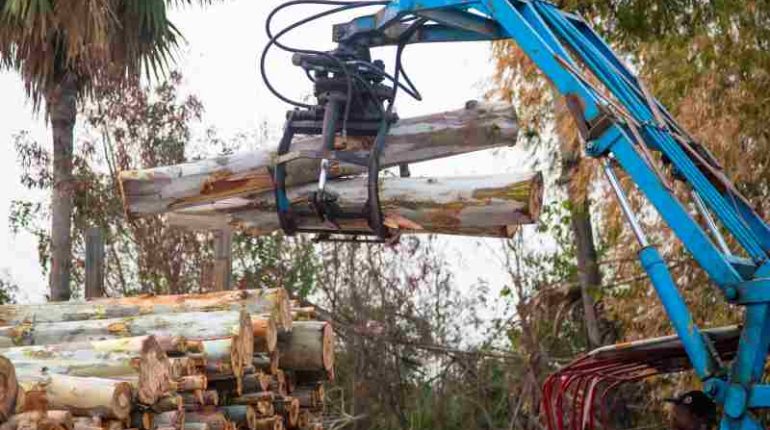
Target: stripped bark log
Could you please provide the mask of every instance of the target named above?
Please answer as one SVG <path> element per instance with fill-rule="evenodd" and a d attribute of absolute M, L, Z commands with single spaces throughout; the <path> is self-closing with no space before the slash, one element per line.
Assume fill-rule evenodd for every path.
<path fill-rule="evenodd" d="M 252 324 L 255 344 L 254 345 L 254 352 L 271 353 L 275 351 L 278 335 L 278 330 L 275 321 L 273 317 L 264 318 L 252 316 Z"/>
<path fill-rule="evenodd" d="M 10 348 L 1 352 L 13 362 L 19 374 L 36 377 L 43 368 L 50 373 L 83 377 L 120 378 L 133 375 L 137 376 L 137 397 L 140 402 L 147 405 L 155 403 L 160 396 L 168 391 L 171 378 L 171 366 L 165 353 L 153 336 L 144 336 L 116 340 Z"/>
<path fill-rule="evenodd" d="M 255 430 L 282 430 L 283 426 L 280 417 L 271 417 L 269 418 L 259 418 L 256 422 Z"/>
<path fill-rule="evenodd" d="M 181 393 L 186 407 L 191 406 L 218 406 L 220 401 L 219 392 L 215 390 L 197 390 L 194 392 Z"/>
<path fill-rule="evenodd" d="M 321 321 L 304 321 L 295 323 L 292 334 L 278 344 L 281 352 L 281 368 L 299 371 L 320 371 L 331 372 L 334 365 L 334 333 L 330 323 Z"/>
<path fill-rule="evenodd" d="M 542 200 L 542 176 L 538 173 L 525 173 L 488 176 L 444 178 L 383 178 L 380 182 L 380 198 L 385 226 L 407 233 L 431 233 L 499 237 L 510 238 L 520 225 L 535 222 L 539 216 Z M 232 198 L 193 208 L 177 211 L 168 215 L 168 221 L 173 225 L 189 229 L 212 230 L 228 226 L 256 236 L 270 234 L 280 229 L 279 221 L 275 211 L 274 198 L 272 193 L 252 198 Z M 327 183 L 326 191 L 336 198 L 335 204 L 345 212 L 360 210 L 368 199 L 366 179 L 361 177 Z M 314 184 L 287 190 L 297 226 L 325 230 L 334 233 L 336 229 L 325 224 L 307 202 L 317 188 Z M 362 219 L 337 219 L 339 226 L 343 231 L 366 229 L 366 221 Z"/>
<path fill-rule="evenodd" d="M 252 355 L 248 355 L 242 349 L 242 345 L 237 336 L 229 338 L 210 340 L 204 340 L 204 347 L 206 359 L 205 370 L 207 373 L 211 373 L 219 375 L 233 375 L 239 385 L 244 373 L 244 368 L 251 365 Z"/>
<path fill-rule="evenodd" d="M 64 342 L 76 342 L 123 338 L 133 336 L 151 335 L 162 336 L 181 336 L 193 339 L 216 339 L 237 336 L 242 348 L 243 354 L 250 356 L 253 352 L 253 331 L 248 313 L 233 311 L 221 311 L 217 312 L 194 312 L 174 314 L 147 315 L 117 319 L 59 322 L 61 323 L 23 324 L 12 327 L 0 328 L 0 338 L 12 339 L 13 343 L 20 345 L 49 345 Z"/>
<path fill-rule="evenodd" d="M 225 414 L 215 409 L 201 411 L 191 412 L 186 413 L 186 422 L 195 423 L 204 423 L 208 425 L 210 430 L 229 430 L 228 420 Z"/>
<path fill-rule="evenodd" d="M 280 364 L 280 350 L 276 349 L 272 354 L 255 354 L 253 358 L 252 363 L 255 369 L 258 369 L 268 374 L 275 374 L 279 370 Z"/>
<path fill-rule="evenodd" d="M 314 411 L 319 411 L 324 409 L 325 395 L 324 385 L 319 383 L 312 386 L 298 386 L 292 393 L 292 397 L 296 398 L 299 402 L 301 407 Z"/>
<path fill-rule="evenodd" d="M 184 428 L 186 420 L 186 414 L 184 410 L 180 410 L 172 411 L 156 414 L 154 420 L 156 428 L 161 429 L 159 428 L 168 427 L 178 429 Z"/>
<path fill-rule="evenodd" d="M 163 396 L 156 402 L 150 406 L 150 410 L 155 413 L 162 413 L 166 412 L 182 410 L 184 407 L 184 401 L 181 395 L 174 394 L 172 395 L 167 395 Z"/>
<path fill-rule="evenodd" d="M 269 170 L 273 163 L 274 155 L 267 150 L 139 171 L 120 172 L 120 187 L 127 213 L 134 215 L 156 214 L 231 197 L 263 193 L 272 190 L 272 176 Z M 464 109 L 399 121 L 391 129 L 380 162 L 385 167 L 417 162 L 496 147 L 514 145 L 518 132 L 516 115 L 510 104 L 468 103 Z M 318 179 L 318 161 L 302 159 L 288 164 L 288 186 L 295 186 L 313 182 Z M 322 146 L 320 136 L 294 142 L 293 150 L 319 150 Z M 336 149 L 359 150 L 371 147 L 371 139 L 348 139 L 347 146 L 343 147 L 339 141 Z M 332 168 L 332 176 L 360 173 L 360 168 L 345 166 Z"/>
<path fill-rule="evenodd" d="M 54 409 L 68 410 L 75 415 L 86 415 L 104 418 L 124 419 L 128 418 L 132 404 L 132 394 L 131 387 L 128 383 L 99 378 L 84 378 L 53 374 L 42 374 L 36 377 L 26 376 L 20 379 L 20 384 L 25 391 L 39 391 L 44 393 L 49 408 Z"/>
<path fill-rule="evenodd" d="M 219 409 L 227 416 L 230 421 L 234 422 L 239 429 L 255 430 L 256 426 L 256 422 L 258 418 L 254 408 L 248 405 L 234 405 L 230 406 L 226 406 Z"/>
<path fill-rule="evenodd" d="M 283 288 L 261 290 L 238 290 L 201 294 L 157 296 L 147 295 L 132 297 L 98 299 L 88 302 L 66 302 L 35 305 L 0 305 L 0 325 L 11 325 L 34 324 L 54 322 L 110 319 L 134 317 L 150 314 L 162 314 L 196 312 L 235 311 L 245 310 L 253 315 L 269 314 L 273 316 L 278 327 L 290 329 L 291 312 L 288 295 Z M 158 337 L 158 341 L 165 349 L 166 339 Z M 5 345 L 0 342 L 0 347 L 8 347 L 14 345 Z M 172 337 L 168 342 L 174 341 Z"/>

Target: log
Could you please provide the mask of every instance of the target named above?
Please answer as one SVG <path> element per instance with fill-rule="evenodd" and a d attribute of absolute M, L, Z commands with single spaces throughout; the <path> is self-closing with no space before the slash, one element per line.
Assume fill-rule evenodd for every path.
<path fill-rule="evenodd" d="M 132 297 L 95 299 L 89 302 L 64 302 L 35 305 L 0 305 L 0 325 L 16 325 L 71 321 L 77 321 L 133 317 L 150 314 L 162 314 L 196 312 L 233 311 L 245 310 L 253 315 L 269 314 L 275 316 L 275 321 L 279 328 L 290 328 L 291 314 L 288 295 L 284 289 L 277 288 L 262 290 L 239 290 L 200 294 L 156 296 L 146 295 Z M 158 337 L 159 344 L 165 345 L 166 340 Z M 5 345 L 0 342 L 0 347 L 18 346 L 20 344 Z"/>
<path fill-rule="evenodd" d="M 17 326 L 0 328 L 0 338 L 5 338 L 18 345 L 49 345 L 64 342 L 78 342 L 121 338 L 146 335 L 167 336 L 181 336 L 192 339 L 216 339 L 237 336 L 241 345 L 243 354 L 250 356 L 253 352 L 253 331 L 249 315 L 244 311 L 219 311 L 217 312 L 193 312 L 173 314 L 153 314 L 127 318 L 32 324 L 23 323 Z"/>
<path fill-rule="evenodd" d="M 274 153 L 264 150 L 188 163 L 143 170 L 121 172 L 119 176 L 120 189 L 128 215 L 157 214 L 231 197 L 264 193 L 272 190 L 272 176 L 269 170 L 273 166 Z M 515 144 L 518 133 L 517 119 L 513 108 L 507 104 L 469 103 L 464 109 L 398 121 L 391 129 L 381 159 L 383 167 L 393 166 Z M 300 159 L 287 164 L 289 186 L 306 184 L 318 180 L 318 160 Z M 294 142 L 292 150 L 319 150 L 322 145 L 320 136 Z M 371 139 L 348 139 L 346 150 L 358 150 L 371 146 Z M 360 168 L 336 165 L 332 170 L 332 177 L 362 172 Z M 344 149 L 340 141 L 337 149 Z"/>
<path fill-rule="evenodd" d="M 252 361 L 254 368 L 258 369 L 268 374 L 275 374 L 279 370 L 280 364 L 280 350 L 276 349 L 272 354 L 255 354 Z"/>
<path fill-rule="evenodd" d="M 17 380 L 15 368 L 11 361 L 5 357 L 0 356 L 0 423 L 9 419 L 16 409 L 17 398 L 19 397 L 19 388 Z"/>
<path fill-rule="evenodd" d="M 185 405 L 216 406 L 219 405 L 220 400 L 219 396 L 219 392 L 215 390 L 197 390 L 194 392 L 181 393 Z"/>
<path fill-rule="evenodd" d="M 292 393 L 292 397 L 296 398 L 299 401 L 300 407 L 315 411 L 320 411 L 324 409 L 325 399 L 325 390 L 323 384 L 319 383 L 312 386 L 298 386 Z"/>
<path fill-rule="evenodd" d="M 101 378 L 86 378 L 52 374 L 42 374 L 36 377 L 28 377 L 20 378 L 20 385 L 27 391 L 38 391 L 44 393 L 49 408 L 54 409 L 68 410 L 75 415 L 85 415 L 122 420 L 128 418 L 131 410 L 132 402 L 132 393 L 130 384 Z"/>
<path fill-rule="evenodd" d="M 168 427 L 172 428 L 179 429 L 184 427 L 186 422 L 186 413 L 183 408 L 182 410 L 172 411 L 161 413 L 156 414 L 154 417 L 154 422 L 157 429 Z"/>
<path fill-rule="evenodd" d="M 154 426 L 154 413 L 147 411 L 142 411 L 136 410 L 131 413 L 130 420 L 130 424 L 132 428 L 147 430 L 153 430 Z"/>
<path fill-rule="evenodd" d="M 188 376 L 196 373 L 196 362 L 190 357 L 185 356 L 183 357 L 175 357 L 169 358 L 170 368 L 170 374 L 173 379 L 178 379 L 184 376 Z"/>
<path fill-rule="evenodd" d="M 206 375 L 191 375 L 180 378 L 176 383 L 176 391 L 185 391 L 206 390 L 208 386 L 208 380 Z"/>
<path fill-rule="evenodd" d="M 138 400 L 144 404 L 151 404 L 156 402 L 159 396 L 168 391 L 171 374 L 171 366 L 164 352 L 153 335 L 113 340 L 90 342 L 82 342 L 10 348 L 1 352 L 13 362 L 20 374 L 36 376 L 42 368 L 52 373 L 72 376 L 112 378 L 137 374 Z"/>
<path fill-rule="evenodd" d="M 321 321 L 303 321 L 294 323 L 292 334 L 278 344 L 281 352 L 281 368 L 298 371 L 320 371 L 331 372 L 334 365 L 334 333 L 330 323 Z"/>
<path fill-rule="evenodd" d="M 277 344 L 278 330 L 274 318 L 270 317 L 264 318 L 252 316 L 252 324 L 254 335 L 254 352 L 271 353 L 275 350 Z"/>
<path fill-rule="evenodd" d="M 468 177 L 438 178 L 409 178 L 387 177 L 380 180 L 380 198 L 385 226 L 406 233 L 426 233 L 499 237 L 510 238 L 520 225 L 534 223 L 538 219 L 542 201 L 542 175 L 538 173 L 523 173 Z M 255 236 L 271 234 L 281 228 L 275 211 L 274 196 L 270 193 L 247 199 L 238 197 L 170 213 L 167 217 L 169 224 L 193 230 L 209 230 L 221 228 L 223 224 Z M 365 177 L 327 182 L 326 191 L 336 197 L 336 203 L 343 211 L 360 211 L 368 199 Z M 335 233 L 336 229 L 323 223 L 307 203 L 312 194 L 318 190 L 316 184 L 288 189 L 288 195 L 298 228 L 312 228 Z M 364 219 L 337 219 L 341 231 L 354 231 L 367 228 Z"/>
<path fill-rule="evenodd" d="M 241 348 L 241 344 L 237 336 L 229 338 L 209 340 L 203 341 L 206 359 L 205 368 L 205 372 L 221 375 L 233 375 L 239 382 L 243 376 L 245 367 L 251 365 L 252 355 L 248 355 Z"/>
<path fill-rule="evenodd" d="M 171 395 L 166 395 L 159 398 L 158 401 L 151 405 L 150 406 L 150 410 L 155 413 L 160 413 L 183 410 L 184 408 L 184 400 L 182 396 L 177 394 Z"/>
<path fill-rule="evenodd" d="M 225 414 L 215 409 L 211 410 L 207 410 L 194 412 L 188 412 L 186 415 L 186 422 L 195 423 L 204 423 L 208 425 L 211 430 L 228 430 L 228 420 Z"/>
<path fill-rule="evenodd" d="M 271 417 L 269 418 L 261 418 L 256 421 L 255 430 L 283 430 L 282 421 L 279 417 Z"/>
<path fill-rule="evenodd" d="M 256 429 L 256 422 L 258 417 L 253 407 L 246 405 L 233 405 L 220 408 L 220 409 L 227 417 L 230 421 L 234 422 L 239 429 L 254 430 Z"/>
<path fill-rule="evenodd" d="M 300 407 L 299 401 L 292 397 L 284 396 L 283 398 L 274 400 L 274 406 L 277 413 L 284 417 L 287 427 L 291 428 L 295 428 L 298 426 L 298 422 Z"/>
<path fill-rule="evenodd" d="M 210 430 L 208 424 L 204 423 L 185 423 L 183 427 L 183 430 Z"/>
<path fill-rule="evenodd" d="M 273 392 L 279 395 L 283 396 L 287 395 L 287 389 L 286 378 L 283 370 L 279 369 L 272 376 L 270 380 L 269 391 Z"/>

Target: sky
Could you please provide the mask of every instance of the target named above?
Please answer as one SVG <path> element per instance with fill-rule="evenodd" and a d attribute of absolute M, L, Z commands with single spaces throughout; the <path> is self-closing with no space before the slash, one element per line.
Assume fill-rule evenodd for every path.
<path fill-rule="evenodd" d="M 202 100 L 206 113 L 197 131 L 213 126 L 223 138 L 253 132 L 265 121 L 272 129 L 280 129 L 287 106 L 270 94 L 260 78 L 258 60 L 266 41 L 264 22 L 271 10 L 283 2 L 276 0 L 227 0 L 206 8 L 188 6 L 172 12 L 171 19 L 186 37 L 187 42 L 179 54 L 176 68 L 184 76 L 184 89 Z M 5 244 L 0 250 L 0 272 L 5 271 L 20 287 L 19 302 L 43 302 L 47 283 L 41 274 L 34 239 L 27 234 L 13 234 L 8 227 L 8 215 L 11 202 L 25 196 L 26 191 L 19 183 L 19 170 L 11 136 L 22 130 L 29 131 L 31 137 L 50 147 L 50 130 L 40 116 L 35 116 L 25 96 L 22 83 L 14 72 L 0 72 L 0 182 L 0 242 Z M 399 116 L 407 117 L 461 108 L 467 100 L 482 99 L 493 72 L 490 43 L 482 42 L 416 45 L 406 49 L 403 62 L 410 76 L 423 95 L 423 102 L 414 101 L 402 94 L 397 104 Z M 480 240 L 465 238 L 447 239 L 445 249 L 452 263 L 458 283 L 470 287 L 482 278 L 494 290 L 501 288 L 506 279 L 499 260 L 500 241 L 496 240 Z M 414 176 L 443 176 L 499 173 L 525 170 L 528 162 L 520 151 L 512 149 L 466 155 L 412 166 Z M 292 65 L 289 54 L 274 52 L 268 57 L 268 72 L 275 85 L 288 95 L 296 98 L 308 93 L 310 87 L 301 70 Z M 334 48 L 331 38 L 332 23 L 346 21 L 353 16 L 371 12 L 362 11 L 355 14 L 342 15 L 319 21 L 287 35 L 285 42 L 293 46 L 325 50 Z M 276 18 L 275 29 L 322 9 L 300 6 L 285 11 Z M 374 58 L 382 58 L 392 69 L 393 49 L 380 49 L 373 52 Z"/>

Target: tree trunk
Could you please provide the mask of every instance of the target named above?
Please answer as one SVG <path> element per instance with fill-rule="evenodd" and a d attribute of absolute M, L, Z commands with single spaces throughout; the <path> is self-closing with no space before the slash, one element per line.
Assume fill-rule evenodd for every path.
<path fill-rule="evenodd" d="M 132 393 L 130 384 L 123 382 L 118 382 L 107 379 L 95 378 L 83 378 L 54 374 L 44 375 L 25 377 L 20 380 L 20 385 L 28 392 L 40 392 L 44 394 L 49 408 L 67 410 L 77 415 L 97 416 L 103 418 L 125 419 L 130 416 Z"/>
<path fill-rule="evenodd" d="M 542 176 L 536 173 L 449 178 L 384 178 L 380 180 L 380 198 L 385 226 L 407 232 L 416 232 L 501 237 L 511 237 L 519 225 L 533 223 L 539 216 L 542 198 Z M 169 214 L 167 218 L 170 224 L 193 229 L 212 230 L 228 225 L 254 235 L 270 234 L 280 229 L 272 192 L 248 199 L 234 198 Z M 365 177 L 328 182 L 326 191 L 336 197 L 336 206 L 345 211 L 358 211 L 365 206 L 368 197 Z M 288 196 L 299 227 L 324 228 L 324 224 L 306 202 L 317 189 L 315 184 L 291 189 Z M 359 230 L 367 227 L 364 219 L 347 220 L 338 219 L 341 230 Z M 331 233 L 337 231 L 332 227 L 325 227 Z"/>
<path fill-rule="evenodd" d="M 137 171 L 120 172 L 120 186 L 128 214 L 156 214 L 207 203 L 231 197 L 263 193 L 273 190 L 271 171 L 275 155 L 269 151 L 257 151 L 196 162 Z M 485 149 L 515 144 L 518 133 L 517 119 L 513 108 L 508 104 L 470 103 L 463 109 L 398 121 L 391 129 L 380 161 L 383 167 L 428 160 Z M 318 160 L 300 159 L 287 164 L 288 186 L 297 186 L 318 180 L 319 166 Z M 320 136 L 296 141 L 292 150 L 319 150 L 322 145 Z M 331 177 L 360 173 L 362 169 L 345 165 L 334 165 Z M 360 142 L 349 139 L 347 150 L 363 149 L 372 143 L 370 138 Z"/>
<path fill-rule="evenodd" d="M 70 275 L 72 255 L 71 248 L 71 232 L 73 205 L 74 183 L 72 174 L 74 139 L 74 129 L 77 112 L 76 100 L 77 86 L 74 76 L 66 75 L 46 97 L 47 107 L 52 129 L 53 139 L 53 185 L 51 207 L 52 212 L 51 237 L 50 296 L 51 301 L 67 301 L 71 298 Z"/>
<path fill-rule="evenodd" d="M 281 353 L 281 368 L 299 371 L 323 371 L 328 372 L 332 371 L 334 363 L 334 332 L 329 322 L 311 321 L 306 322 L 296 322 L 291 334 L 286 340 L 279 342 L 279 349 Z"/>
<path fill-rule="evenodd" d="M 273 316 L 279 328 L 290 330 L 291 324 L 291 313 L 288 295 L 283 288 L 261 290 L 243 290 L 198 294 L 157 296 L 153 295 L 146 295 L 130 297 L 97 299 L 87 302 L 77 302 L 35 305 L 0 305 L 0 325 L 13 325 L 25 323 L 40 323 L 133 317 L 142 315 L 193 312 L 236 310 L 244 309 L 253 315 L 268 314 Z"/>

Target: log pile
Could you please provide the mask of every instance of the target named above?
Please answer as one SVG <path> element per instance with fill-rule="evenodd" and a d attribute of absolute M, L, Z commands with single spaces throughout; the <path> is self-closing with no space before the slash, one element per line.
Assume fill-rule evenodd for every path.
<path fill-rule="evenodd" d="M 267 149 L 253 152 L 143 170 L 121 172 L 119 182 L 126 212 L 131 216 L 166 214 L 170 224 L 189 229 L 209 231 L 239 230 L 255 236 L 270 234 L 280 229 L 274 197 L 272 175 L 276 154 Z M 382 176 L 379 184 L 380 203 L 385 225 L 392 230 L 405 233 L 429 233 L 497 237 L 511 237 L 520 225 L 536 222 L 540 212 L 542 197 L 542 176 L 538 173 L 527 173 L 451 178 L 417 178 Z M 390 130 L 380 164 L 386 168 L 515 144 L 518 133 L 517 117 L 511 105 L 471 102 L 464 109 L 398 121 Z M 339 219 L 330 228 L 307 203 L 317 188 L 320 169 L 318 160 L 301 158 L 302 151 L 321 149 L 320 137 L 314 136 L 294 141 L 291 151 L 297 157 L 287 164 L 287 192 L 296 226 L 330 233 L 361 230 L 367 222 L 363 219 Z M 325 190 L 341 210 L 357 212 L 368 201 L 367 183 L 363 168 L 333 161 Z M 371 139 L 351 138 L 343 142 L 340 137 L 336 150 L 365 151 L 372 145 Z"/>
<path fill-rule="evenodd" d="M 324 383 L 334 378 L 334 335 L 330 324 L 315 319 L 313 309 L 303 308 L 292 309 L 292 303 L 283 289 L 229 291 L 195 295 L 151 296 L 31 305 L 0 305 L 0 430 L 116 430 L 131 429 L 154 430 L 321 430 L 324 407 Z"/>

